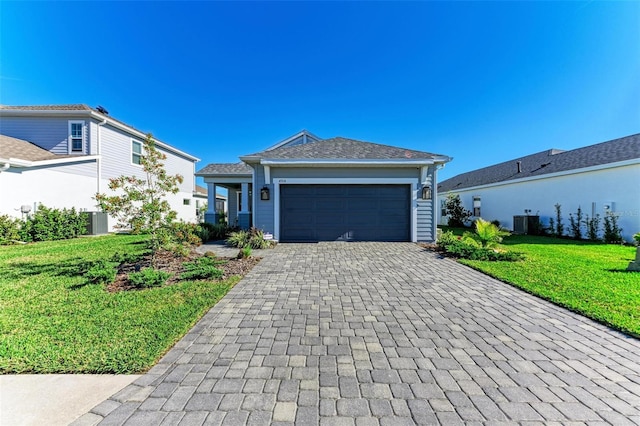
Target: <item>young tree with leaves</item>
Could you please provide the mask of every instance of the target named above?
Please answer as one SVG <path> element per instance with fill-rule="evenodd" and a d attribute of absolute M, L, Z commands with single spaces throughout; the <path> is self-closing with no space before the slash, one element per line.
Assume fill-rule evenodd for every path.
<path fill-rule="evenodd" d="M 474 214 L 470 211 L 465 209 L 462 204 L 459 194 L 448 194 L 445 203 L 445 211 L 447 216 L 449 217 L 448 222 L 448 226 L 453 227 L 466 227 L 465 222 Z"/>
<path fill-rule="evenodd" d="M 144 177 L 132 176 L 122 176 L 110 179 L 109 189 L 117 195 L 96 194 L 95 198 L 100 208 L 118 221 L 116 227 L 120 229 L 129 229 L 134 233 L 146 233 L 150 235 L 149 246 L 154 256 L 160 248 L 171 242 L 171 224 L 177 218 L 177 214 L 166 199 L 167 194 L 177 194 L 184 177 L 180 175 L 168 175 L 162 162 L 166 159 L 166 155 L 156 148 L 152 135 L 148 134 L 143 145 L 143 154 L 140 161 Z"/>

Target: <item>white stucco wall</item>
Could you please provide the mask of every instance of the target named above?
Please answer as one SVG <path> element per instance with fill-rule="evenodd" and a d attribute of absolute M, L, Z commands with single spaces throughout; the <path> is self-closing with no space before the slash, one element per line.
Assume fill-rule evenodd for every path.
<path fill-rule="evenodd" d="M 9 169 L 0 173 L 0 214 L 6 214 L 17 218 L 21 217 L 20 209 L 22 205 L 30 205 L 32 212 L 35 205 L 42 204 L 51 208 L 76 208 L 76 210 L 98 211 L 94 198 L 97 190 L 97 181 L 95 177 L 80 175 L 68 172 L 69 166 L 59 166 L 54 169 L 46 168 Z M 196 208 L 192 193 L 182 191 L 174 195 L 170 195 L 168 199 L 172 209 L 178 213 L 178 219 L 190 222 L 197 222 Z M 108 192 L 108 181 L 103 179 L 101 185 L 103 192 Z M 113 232 L 116 221 L 109 217 L 109 229 Z M 184 205 L 183 199 L 190 199 L 190 205 Z"/>
<path fill-rule="evenodd" d="M 575 214 L 579 206 L 585 215 L 599 214 L 601 218 L 601 230 L 606 205 L 612 204 L 612 210 L 618 217 L 618 224 L 623 230 L 623 238 L 630 242 L 634 233 L 640 232 L 640 162 L 636 160 L 616 167 L 583 170 L 582 172 L 573 171 L 571 174 L 557 175 L 508 183 L 496 184 L 450 192 L 454 194 L 459 194 L 465 208 L 473 212 L 473 196 L 481 197 L 481 218 L 488 220 L 499 220 L 504 228 L 513 229 L 513 215 L 525 215 L 525 209 L 531 210 L 531 215 L 540 215 L 542 225 L 547 226 L 551 217 L 555 218 L 555 204 L 560 204 L 565 229 L 569 228 L 569 213 Z M 448 193 L 439 193 L 439 200 L 445 200 Z M 440 224 L 446 225 L 448 217 L 441 217 Z"/>

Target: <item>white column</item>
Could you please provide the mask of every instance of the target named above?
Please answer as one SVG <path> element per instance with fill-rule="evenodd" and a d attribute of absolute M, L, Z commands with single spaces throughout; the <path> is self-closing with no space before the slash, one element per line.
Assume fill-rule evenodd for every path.
<path fill-rule="evenodd" d="M 239 213 L 249 213 L 249 184 L 247 183 L 242 183 L 241 186 L 241 199 L 242 209 Z"/>
<path fill-rule="evenodd" d="M 207 200 L 208 204 L 207 213 L 213 214 L 215 213 L 216 195 L 216 185 L 215 183 L 207 182 L 208 191 L 207 194 Z"/>

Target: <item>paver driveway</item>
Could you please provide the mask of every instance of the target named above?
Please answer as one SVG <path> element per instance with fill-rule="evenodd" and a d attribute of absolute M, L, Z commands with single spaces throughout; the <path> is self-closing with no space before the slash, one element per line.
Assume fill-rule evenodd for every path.
<path fill-rule="evenodd" d="M 557 307 L 409 243 L 280 244 L 189 332 L 150 372 L 79 419 L 77 425 L 103 420 L 103 424 L 281 424 L 380 425 L 527 422 L 570 422 L 626 424 L 640 424 L 640 342 Z"/>

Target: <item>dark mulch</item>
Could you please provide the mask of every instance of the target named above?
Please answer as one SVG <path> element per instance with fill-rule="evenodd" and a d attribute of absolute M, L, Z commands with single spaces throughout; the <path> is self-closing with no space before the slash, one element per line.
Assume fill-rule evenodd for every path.
<path fill-rule="evenodd" d="M 193 261 L 202 256 L 204 256 L 194 251 L 190 252 L 187 256 L 181 256 L 175 253 L 168 251 L 161 251 L 156 256 L 156 268 L 172 274 L 165 284 L 170 285 L 180 282 L 180 274 L 184 272 L 184 263 Z M 133 263 L 125 263 L 119 266 L 115 281 L 107 286 L 107 291 L 114 292 L 129 290 L 137 290 L 130 282 L 128 278 L 128 274 L 152 266 L 152 259 L 149 254 L 138 261 Z M 236 258 L 221 258 L 216 259 L 226 262 L 217 267 L 224 271 L 221 280 L 225 280 L 233 276 L 244 276 L 262 259 L 253 257 L 240 259 Z"/>

